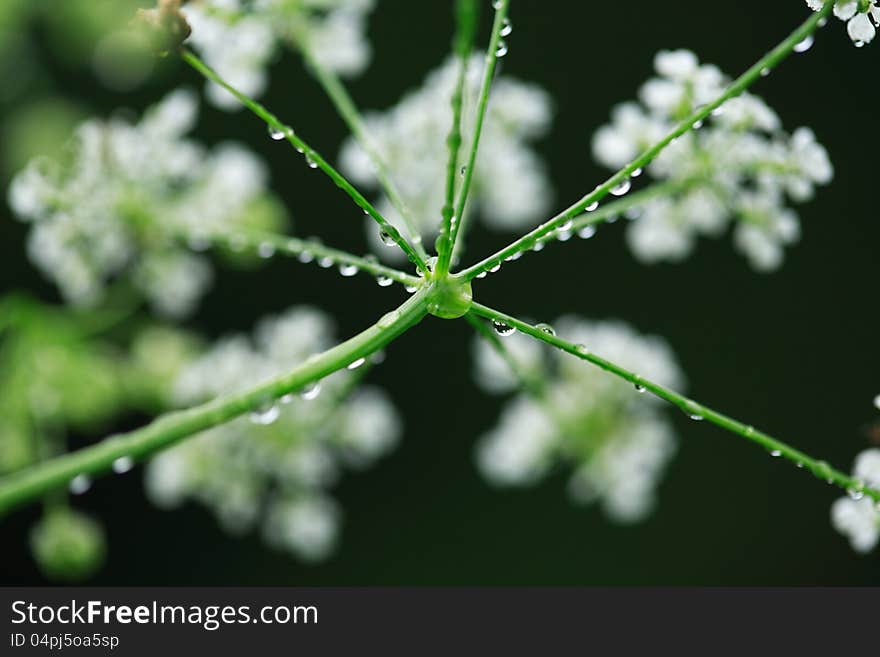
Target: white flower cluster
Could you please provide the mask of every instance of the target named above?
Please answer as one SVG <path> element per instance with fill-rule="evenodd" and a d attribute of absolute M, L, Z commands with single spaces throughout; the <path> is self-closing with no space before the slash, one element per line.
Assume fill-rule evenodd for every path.
<path fill-rule="evenodd" d="M 58 285 L 67 300 L 83 306 L 99 302 L 107 282 L 125 272 L 158 311 L 171 317 L 189 313 L 210 283 L 213 273 L 207 261 L 177 246 L 174 233 L 203 236 L 253 220 L 253 212 L 259 204 L 270 205 L 266 191 L 267 173 L 260 161 L 246 149 L 234 144 L 222 144 L 211 152 L 184 137 L 196 121 L 197 99 L 192 92 L 177 90 L 148 110 L 138 124 L 115 118 L 105 121 L 89 120 L 79 127 L 63 159 L 38 158 L 12 180 L 8 195 L 10 206 L 21 220 L 33 223 L 27 250 L 34 263 Z"/>
<path fill-rule="evenodd" d="M 808 128 L 799 128 L 789 135 L 782 131 L 780 118 L 759 97 L 745 93 L 726 102 L 703 127 L 698 125 L 669 146 L 646 169 L 661 184 L 663 193 L 628 211 L 627 218 L 639 218 L 627 228 L 627 241 L 634 255 L 643 262 L 680 261 L 693 251 L 698 235 L 717 236 L 735 219 L 734 243 L 757 271 L 770 271 L 782 265 L 785 246 L 799 239 L 801 225 L 796 214 L 786 206 L 786 198 L 802 203 L 812 197 L 815 186 L 829 183 L 834 174 L 828 155 Z M 649 80 L 638 93 L 641 103 L 629 102 L 614 108 L 611 123 L 598 129 L 593 140 L 594 157 L 603 165 L 618 170 L 669 133 L 676 124 L 721 94 L 728 79 L 714 65 L 701 65 L 695 55 L 687 50 L 661 51 L 654 60 L 658 77 Z"/>
<path fill-rule="evenodd" d="M 371 51 L 366 35 L 366 16 L 373 8 L 375 0 L 197 0 L 183 6 L 183 12 L 192 29 L 192 35 L 188 41 L 223 78 L 248 96 L 255 97 L 263 93 L 268 83 L 267 69 L 277 51 L 280 42 L 296 43 L 305 48 L 324 66 L 342 75 L 351 76 L 361 73 L 369 63 Z M 215 84 L 208 82 L 207 95 L 214 104 L 225 109 L 237 109 L 242 106 L 229 92 Z"/>
<path fill-rule="evenodd" d="M 506 486 L 533 484 L 561 463 L 571 463 L 575 469 L 569 483 L 570 495 L 580 503 L 598 502 L 611 519 L 628 524 L 644 518 L 654 507 L 657 485 L 677 445 L 672 427 L 653 397 L 639 395 L 631 386 L 557 350 L 550 352 L 530 338 L 515 333 L 503 342 L 530 378 L 544 381 L 540 394 L 519 393 L 507 403 L 498 425 L 481 439 L 477 455 L 479 470 L 493 483 Z M 668 386 L 681 386 L 683 378 L 670 348 L 661 338 L 639 335 L 631 327 L 619 322 L 591 322 L 566 316 L 554 324 L 566 338 L 580 342 L 597 353 L 635 369 L 645 377 Z M 493 347 L 480 339 L 476 344 L 476 380 L 485 390 L 497 394 L 513 390 L 518 383 Z"/>
<path fill-rule="evenodd" d="M 307 560 L 323 559 L 333 548 L 339 531 L 340 512 L 326 490 L 334 484 L 344 466 L 364 468 L 391 450 L 401 435 L 401 422 L 390 400 L 381 390 L 367 386 L 352 390 L 356 374 L 345 370 L 251 414 L 205 432 L 156 457 L 147 469 L 147 489 L 154 502 L 163 507 L 172 507 L 191 497 L 212 509 L 228 532 L 243 532 L 260 523 L 267 541 Z M 187 405 L 252 386 L 292 368 L 314 353 L 332 346 L 332 321 L 317 309 L 298 307 L 258 324 L 253 342 L 245 336 L 229 337 L 184 369 L 176 384 L 176 402 Z"/>
<path fill-rule="evenodd" d="M 552 119 L 552 103 L 548 94 L 537 86 L 501 76 L 494 84 L 482 134 L 473 182 L 473 201 L 469 207 L 470 212 L 478 211 L 489 225 L 501 230 L 511 230 L 530 224 L 547 211 L 553 193 L 544 164 L 528 143 L 546 134 Z M 367 131 L 382 154 L 424 240 L 432 239 L 438 229 L 444 200 L 448 157 L 446 142 L 452 123 L 451 97 L 457 81 L 458 61 L 452 58 L 428 75 L 422 87 L 406 94 L 398 105 L 384 112 L 369 113 L 365 118 Z M 464 94 L 462 159 L 470 141 L 475 120 L 484 58 L 474 55 L 469 63 Z M 340 157 L 342 170 L 355 182 L 365 186 L 377 186 L 377 177 L 369 157 L 352 138 L 343 145 Z M 384 197 L 377 205 L 380 212 L 403 231 L 403 222 L 388 200 Z M 369 234 L 385 256 L 401 256 L 398 250 L 382 249 L 375 230 L 370 226 Z"/>
<path fill-rule="evenodd" d="M 855 490 L 850 496 L 839 499 L 832 505 L 831 514 L 832 525 L 841 533 L 848 537 L 853 550 L 864 553 L 871 551 L 880 541 L 880 506 L 869 496 Z M 880 449 L 874 448 L 861 452 L 856 458 L 853 471 L 853 477 L 871 488 L 880 489 Z"/>
<path fill-rule="evenodd" d="M 880 9 L 877 5 L 877 0 L 838 0 L 833 10 L 834 16 L 847 23 L 847 31 L 851 39 L 856 46 L 861 47 L 873 40 L 876 35 L 877 28 L 880 27 Z M 820 11 L 826 3 L 826 0 L 806 0 L 807 5 L 814 11 Z"/>

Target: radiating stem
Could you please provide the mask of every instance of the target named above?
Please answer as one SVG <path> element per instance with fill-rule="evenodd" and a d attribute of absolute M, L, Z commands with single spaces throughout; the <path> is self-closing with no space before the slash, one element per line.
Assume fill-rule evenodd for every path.
<path fill-rule="evenodd" d="M 197 236 L 197 239 L 203 239 L 212 244 L 225 246 L 231 251 L 243 251 L 264 256 L 267 251 L 298 258 L 301 262 L 320 261 L 325 259 L 337 265 L 351 265 L 376 277 L 384 277 L 404 285 L 414 287 L 420 285 L 423 279 L 386 266 L 368 257 L 360 257 L 341 250 L 329 247 L 314 239 L 302 239 L 261 231 L 245 229 L 237 229 L 211 235 Z M 181 236 L 182 241 L 192 242 L 194 235 Z"/>
<path fill-rule="evenodd" d="M 4 477 L 0 479 L 0 517 L 18 505 L 34 500 L 49 492 L 66 486 L 71 479 L 80 474 L 99 475 L 109 471 L 114 461 L 123 457 L 141 460 L 186 438 L 260 408 L 346 367 L 350 364 L 383 348 L 405 331 L 419 322 L 426 314 L 426 291 L 419 291 L 397 309 L 387 314 L 374 325 L 350 339 L 322 353 L 313 356 L 289 373 L 275 378 L 242 392 L 222 396 L 205 404 L 161 416 L 143 428 L 111 437 L 95 445 L 60 456 Z"/>
<path fill-rule="evenodd" d="M 295 40 L 309 68 L 370 160 L 374 168 L 378 180 L 390 202 L 400 215 L 407 230 L 414 248 L 425 261 L 428 257 L 423 245 L 421 233 L 409 208 L 395 184 L 383 157 L 365 126 L 356 105 L 338 76 L 321 64 L 303 44 L 304 40 Z"/>
<path fill-rule="evenodd" d="M 343 176 L 325 160 L 322 156 L 299 137 L 292 128 L 281 122 L 278 118 L 259 103 L 250 98 L 229 84 L 192 52 L 184 50 L 181 54 L 181 58 L 207 79 L 221 86 L 232 94 L 247 108 L 266 123 L 269 130 L 283 137 L 310 162 L 329 176 L 334 183 L 350 196 L 359 207 L 376 221 L 382 231 L 392 239 L 422 271 L 428 271 L 424 260 L 413 248 L 397 228 L 387 221 L 369 201 Z"/>
<path fill-rule="evenodd" d="M 673 404 L 693 419 L 704 419 L 730 432 L 745 438 L 761 446 L 773 455 L 783 457 L 809 471 L 817 477 L 835 485 L 851 493 L 870 496 L 875 502 L 880 502 L 880 491 L 866 486 L 861 482 L 833 468 L 826 462 L 817 460 L 769 435 L 712 409 L 666 387 L 649 380 L 589 351 L 589 345 L 577 345 L 504 313 L 474 302 L 470 312 L 495 322 L 499 322 L 593 364 L 610 373 Z"/>
<path fill-rule="evenodd" d="M 477 112 L 463 178 L 461 188 L 458 195 L 454 215 L 459 219 L 452 227 L 450 235 L 451 252 L 455 251 L 455 246 L 459 233 L 463 232 L 468 215 L 466 213 L 467 201 L 473 179 L 480 140 L 488 106 L 490 90 L 495 73 L 497 62 L 497 52 L 501 38 L 500 34 L 507 18 L 510 0 L 501 0 L 496 11 L 490 41 L 485 58 L 485 64 L 481 88 L 477 103 Z"/>
<path fill-rule="evenodd" d="M 459 153 L 462 141 L 462 118 L 464 91 L 467 75 L 467 69 L 477 24 L 477 9 L 475 0 L 458 0 L 456 14 L 457 29 L 453 44 L 454 51 L 459 60 L 457 80 L 450 102 L 453 114 L 451 126 L 447 141 L 449 151 L 447 168 L 445 204 L 442 210 L 441 225 L 437 242 L 438 261 L 435 271 L 437 275 L 444 276 L 448 273 L 453 249 L 452 233 L 459 218 L 455 213 L 455 199 L 456 181 L 459 177 Z"/>
<path fill-rule="evenodd" d="M 463 271 L 463 277 L 468 279 L 499 264 L 509 257 L 533 247 L 536 242 L 578 215 L 595 202 L 599 202 L 617 186 L 628 181 L 634 172 L 644 168 L 654 160 L 660 152 L 676 139 L 692 129 L 728 100 L 740 94 L 762 77 L 762 71 L 768 71 L 774 68 L 793 52 L 796 45 L 814 33 L 821 23 L 831 11 L 834 3 L 829 1 L 820 11 L 815 13 L 776 47 L 727 87 L 725 91 L 713 101 L 697 109 L 680 123 L 664 138 L 639 156 L 591 192 L 557 215 L 506 247 Z"/>

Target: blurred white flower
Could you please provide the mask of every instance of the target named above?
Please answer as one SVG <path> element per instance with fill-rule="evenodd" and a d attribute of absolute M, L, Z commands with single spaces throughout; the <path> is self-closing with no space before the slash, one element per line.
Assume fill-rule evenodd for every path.
<path fill-rule="evenodd" d="M 552 103 L 548 94 L 537 86 L 501 76 L 494 84 L 482 134 L 473 182 L 473 197 L 468 212 L 478 212 L 488 225 L 500 230 L 513 230 L 530 224 L 547 211 L 553 193 L 544 163 L 528 143 L 546 134 L 552 119 Z M 365 117 L 365 124 L 414 218 L 423 240 L 433 239 L 440 224 L 441 209 L 444 203 L 448 150 L 446 144 L 452 121 L 451 98 L 459 70 L 457 60 L 449 59 L 438 69 L 430 73 L 421 87 L 406 94 L 396 106 L 386 111 L 369 113 Z M 464 96 L 462 161 L 465 157 L 475 121 L 484 59 L 474 54 L 469 63 Z M 340 157 L 342 170 L 357 184 L 376 187 L 378 182 L 370 159 L 352 138 L 343 145 Z M 379 211 L 402 231 L 404 223 L 389 201 L 383 197 L 377 204 Z M 402 253 L 382 247 L 376 228 L 370 223 L 369 234 L 381 255 L 391 258 L 401 257 Z"/>
<path fill-rule="evenodd" d="M 145 112 L 138 124 L 115 118 L 104 121 L 90 120 L 79 127 L 64 157 L 58 160 L 37 159 L 13 179 L 8 192 L 9 203 L 19 219 L 32 223 L 27 252 L 38 267 L 57 284 L 66 298 L 75 304 L 92 305 L 100 301 L 107 282 L 125 273 L 161 314 L 180 317 L 192 311 L 212 280 L 209 262 L 182 249 L 177 242 L 180 234 L 207 235 L 253 221 L 253 208 L 268 201 L 266 170 L 256 157 L 239 145 L 223 144 L 210 152 L 184 136 L 194 126 L 198 107 L 194 93 L 179 89 Z M 278 211 L 271 222 L 281 222 Z"/>
<path fill-rule="evenodd" d="M 880 506 L 869 496 L 856 492 L 856 494 L 836 500 L 831 508 L 831 519 L 833 527 L 848 538 L 853 549 L 858 552 L 865 553 L 871 551 L 877 544 L 880 539 Z M 853 471 L 853 477 L 867 486 L 876 489 L 880 489 L 880 449 L 874 448 L 861 452 L 856 458 Z"/>
<path fill-rule="evenodd" d="M 676 449 L 673 430 L 654 397 L 639 395 L 633 387 L 557 350 L 546 350 L 526 336 L 515 334 L 503 340 L 523 369 L 544 382 L 541 394 L 517 393 L 505 407 L 498 424 L 481 439 L 477 452 L 477 464 L 487 480 L 502 486 L 533 484 L 559 464 L 568 464 L 575 469 L 569 483 L 570 495 L 582 503 L 598 502 L 609 517 L 620 522 L 635 522 L 645 517 L 654 506 L 656 490 L 666 465 Z M 622 322 L 592 322 L 565 316 L 553 324 L 563 336 L 639 372 L 642 376 L 667 386 L 681 387 L 683 378 L 670 347 L 660 338 L 640 335 Z M 479 342 L 476 347 L 476 377 L 479 385 L 493 394 L 512 390 L 514 381 L 501 368 L 503 360 L 485 350 L 492 348 Z"/>
<path fill-rule="evenodd" d="M 662 195 L 646 201 L 633 211 L 639 217 L 627 228 L 627 242 L 634 255 L 643 262 L 679 261 L 691 254 L 699 236 L 718 236 L 736 219 L 734 244 L 757 270 L 768 271 L 778 268 L 783 262 L 783 248 L 799 239 L 800 227 L 796 214 L 786 207 L 786 195 L 797 202 L 811 199 L 815 186 L 829 183 L 834 172 L 826 151 L 816 140 L 812 131 L 801 127 L 789 136 L 782 131 L 780 118 L 759 97 L 745 93 L 726 102 L 709 120 L 668 146 L 646 169 L 665 188 Z M 694 53 L 684 50 L 659 52 L 654 61 L 658 77 L 648 81 L 639 92 L 642 105 L 632 102 L 619 105 L 612 113 L 612 123 L 600 128 L 593 137 L 593 153 L 598 162 L 612 169 L 620 169 L 657 142 L 697 108 L 720 95 L 729 80 L 711 65 L 700 65 Z"/>
<path fill-rule="evenodd" d="M 847 31 L 852 41 L 857 47 L 861 47 L 873 40 L 880 22 L 880 9 L 877 5 L 877 0 L 839 0 L 832 11 L 836 17 L 847 23 Z M 819 11 L 827 3 L 823 0 L 806 0 L 807 5 L 814 11 Z"/>
<path fill-rule="evenodd" d="M 341 514 L 327 494 L 345 466 L 367 467 L 392 450 L 401 436 L 401 420 L 386 393 L 374 387 L 354 387 L 356 373 L 345 370 L 322 380 L 319 387 L 310 386 L 275 403 L 269 403 L 250 415 L 209 430 L 155 458 L 147 467 L 147 490 L 157 506 L 172 507 L 191 497 L 212 509 L 226 530 L 241 533 L 261 524 L 268 541 L 310 561 L 328 555 L 336 540 Z M 331 319 L 317 309 L 298 307 L 258 323 L 253 340 L 241 335 L 228 337 L 184 369 L 178 379 L 175 396 L 178 404 L 189 405 L 252 386 L 287 370 L 333 344 Z"/>
<path fill-rule="evenodd" d="M 366 19 L 374 4 L 374 0 L 196 0 L 185 5 L 182 9 L 193 31 L 188 42 L 225 80 L 248 96 L 257 97 L 263 93 L 268 83 L 267 69 L 281 45 L 294 44 L 307 48 L 322 65 L 342 75 L 351 76 L 361 73 L 369 63 L 371 51 L 366 35 Z M 225 109 L 237 109 L 242 106 L 228 91 L 210 81 L 207 85 L 207 95 L 214 104 Z"/>

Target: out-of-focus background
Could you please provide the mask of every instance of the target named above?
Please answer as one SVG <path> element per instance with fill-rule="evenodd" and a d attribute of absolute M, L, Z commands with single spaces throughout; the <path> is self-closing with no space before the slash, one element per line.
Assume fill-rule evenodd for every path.
<path fill-rule="evenodd" d="M 645 522 L 630 528 L 613 525 L 594 507 L 581 508 L 568 501 L 562 475 L 525 490 L 494 490 L 479 477 L 473 458 L 474 439 L 494 425 L 501 402 L 476 390 L 468 361 L 472 335 L 467 324 L 430 318 L 388 349 L 388 359 L 369 376 L 391 392 L 407 423 L 402 446 L 363 474 L 348 474 L 334 492 L 346 514 L 339 550 L 327 561 L 310 566 L 266 547 L 257 535 L 229 537 L 202 506 L 163 513 L 144 499 L 140 472 L 99 481 L 77 504 L 105 521 L 110 555 L 93 584 L 387 584 L 660 584 L 783 585 L 880 584 L 880 555 L 857 556 L 828 523 L 829 506 L 840 492 L 707 423 L 694 423 L 673 411 L 681 447 L 660 490 L 658 510 Z M 877 294 L 880 236 L 876 210 L 877 91 L 875 82 L 880 43 L 854 49 L 841 23 L 832 20 L 808 53 L 794 56 L 753 89 L 780 113 L 786 129 L 809 125 L 832 155 L 836 180 L 800 211 L 805 234 L 775 275 L 756 275 L 725 239 L 702 241 L 695 256 L 682 265 L 643 266 L 635 262 L 614 226 L 591 239 L 552 246 L 475 285 L 475 296 L 483 302 L 538 321 L 573 312 L 594 319 L 620 318 L 669 340 L 687 374 L 691 396 L 780 436 L 846 470 L 869 441 L 866 428 L 878 416 L 871 402 L 880 389 Z M 744 70 L 809 15 L 802 0 L 735 2 L 547 2 L 512 0 L 510 52 L 502 61 L 503 72 L 543 85 L 556 101 L 553 133 L 537 146 L 550 168 L 560 209 L 607 176 L 591 159 L 590 138 L 615 103 L 630 99 L 651 72 L 653 54 L 661 48 L 686 47 L 733 76 Z M 0 7 L 0 172 L 4 187 L 30 154 L 56 149 L 80 119 L 128 107 L 139 111 L 182 82 L 202 86 L 191 70 L 168 57 L 147 74 L 95 76 L 94 58 L 121 57 L 101 34 L 127 16 L 118 0 L 6 1 Z M 338 319 L 338 335 L 351 335 L 405 297 L 398 287 L 382 289 L 366 276 L 349 279 L 286 259 L 277 259 L 255 271 L 224 270 L 189 327 L 211 337 L 250 329 L 257 318 L 297 303 L 315 304 Z M 447 56 L 453 26 L 451 2 L 380 0 L 368 23 L 374 62 L 349 88 L 362 108 L 389 108 Z M 194 135 L 210 144 L 229 138 L 246 142 L 270 164 L 274 189 L 288 205 L 299 235 L 318 234 L 328 243 L 359 252 L 367 250 L 359 213 L 333 185 L 308 169 L 290 150 L 267 139 L 264 125 L 245 113 L 231 115 L 204 105 Z M 347 131 L 296 56 L 286 52 L 274 65 L 265 103 L 320 151 L 335 157 Z M 26 290 L 48 302 L 58 294 L 26 260 L 25 229 L 0 202 L 0 290 Z M 13 585 L 44 582 L 27 551 L 26 531 L 39 512 L 30 507 L 0 520 L 0 582 Z M 471 258 L 495 249 L 511 237 L 477 228 L 468 243 Z M 138 426 L 149 418 L 129 416 L 117 429 Z M 490 13 L 487 0 L 480 39 L 487 39 Z M 84 445 L 98 436 L 72 436 L 73 445 Z"/>

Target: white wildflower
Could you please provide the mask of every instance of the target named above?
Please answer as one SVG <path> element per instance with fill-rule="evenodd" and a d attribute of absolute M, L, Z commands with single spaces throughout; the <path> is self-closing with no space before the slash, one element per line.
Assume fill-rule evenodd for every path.
<path fill-rule="evenodd" d="M 699 236 L 719 236 L 735 219 L 736 225 L 734 243 L 757 271 L 769 271 L 782 265 L 785 246 L 796 241 L 800 233 L 798 217 L 786 206 L 786 196 L 797 203 L 811 199 L 816 186 L 829 183 L 834 174 L 828 155 L 809 128 L 799 128 L 790 135 L 783 133 L 779 116 L 758 97 L 745 93 L 727 101 L 704 125 L 681 136 L 648 165 L 647 172 L 665 187 L 663 195 L 645 201 L 636 208 L 639 218 L 627 228 L 627 244 L 638 259 L 647 263 L 684 260 L 693 250 Z M 621 168 L 658 141 L 697 108 L 720 94 L 727 80 L 715 67 L 700 65 L 693 53 L 681 51 L 661 52 L 655 60 L 655 68 L 660 77 L 650 80 L 640 91 L 641 104 L 631 102 L 620 105 L 612 113 L 612 123 L 600 128 L 593 137 L 593 154 L 600 163 L 612 169 Z"/>
<path fill-rule="evenodd" d="M 268 83 L 267 69 L 281 46 L 290 45 L 307 49 L 324 66 L 342 75 L 351 76 L 361 73 L 370 61 L 371 51 L 366 35 L 366 17 L 373 7 L 374 0 L 308 0 L 300 3 L 287 0 L 195 0 L 181 8 L 193 31 L 188 42 L 225 80 L 248 96 L 255 97 L 263 93 Z M 207 95 L 214 104 L 225 109 L 238 109 L 241 105 L 230 93 L 218 85 L 208 82 Z"/>
<path fill-rule="evenodd" d="M 834 502 L 831 511 L 831 523 L 837 531 L 847 536 L 853 549 L 863 553 L 871 551 L 880 542 L 880 508 L 870 496 L 856 492 L 853 496 L 841 498 Z M 857 457 L 854 465 L 853 478 L 876 490 L 880 488 L 880 449 L 873 448 L 861 452 Z"/>
<path fill-rule="evenodd" d="M 832 11 L 837 18 L 847 23 L 847 31 L 854 44 L 859 47 L 871 42 L 876 35 L 877 28 L 880 27 L 880 8 L 876 0 L 839 0 Z M 822 0 L 806 0 L 808 6 L 815 11 L 819 11 L 827 3 Z"/>
<path fill-rule="evenodd" d="M 337 537 L 340 514 L 326 495 L 346 465 L 365 467 L 392 450 L 401 435 L 401 422 L 392 403 L 383 391 L 369 386 L 351 391 L 356 373 L 344 371 L 321 380 L 319 396 L 292 394 L 277 402 L 269 402 L 250 415 L 209 430 L 155 458 L 147 469 L 147 490 L 158 506 L 172 507 L 192 498 L 211 508 L 227 531 L 244 532 L 260 523 L 268 540 L 310 561 L 327 555 Z M 244 335 L 226 338 L 183 370 L 178 379 L 175 396 L 179 404 L 188 405 L 247 388 L 290 369 L 313 353 L 332 347 L 332 322 L 323 312 L 301 306 L 259 323 L 253 341 Z"/>
<path fill-rule="evenodd" d="M 544 164 L 528 143 L 548 132 L 552 116 L 552 103 L 546 92 L 536 86 L 501 76 L 494 84 L 481 139 L 473 183 L 473 193 L 468 212 L 478 212 L 488 225 L 500 230 L 512 230 L 528 225 L 547 211 L 551 197 L 551 187 Z M 420 237 L 427 241 L 435 236 L 444 202 L 448 151 L 446 144 L 452 121 L 451 99 L 458 72 L 458 61 L 450 58 L 438 69 L 428 75 L 422 87 L 406 94 L 396 106 L 384 112 L 365 115 L 365 124 L 414 218 Z M 371 161 L 352 138 L 343 145 L 340 157 L 342 170 L 357 184 L 376 187 L 378 183 Z M 463 144 L 469 144 L 475 119 L 483 68 L 483 57 L 474 55 L 469 63 L 464 96 L 463 121 Z M 376 204 L 381 213 L 403 231 L 403 222 L 388 200 L 384 198 Z M 375 227 L 370 223 L 368 230 L 381 255 L 392 258 L 403 254 L 382 247 Z M 462 167 L 467 149 L 464 145 L 460 154 Z"/>
<path fill-rule="evenodd" d="M 559 463 L 568 463 L 575 469 L 568 486 L 576 502 L 598 502 L 609 517 L 622 523 L 640 520 L 653 508 L 657 488 L 666 465 L 676 448 L 672 428 L 653 397 L 638 395 L 633 387 L 559 351 L 533 351 L 530 338 L 516 333 L 503 342 L 531 376 L 543 381 L 541 393 L 519 394 L 505 407 L 498 425 L 483 437 L 477 450 L 477 464 L 486 478 L 499 485 L 524 485 L 535 483 Z M 624 324 L 615 322 L 590 322 L 566 316 L 553 324 L 564 337 L 585 344 L 590 350 L 637 370 L 641 375 L 665 385 L 680 387 L 683 379 L 670 348 L 660 338 L 641 336 Z M 500 393 L 510 388 L 509 374 L 502 375 L 503 385 L 491 383 L 488 378 L 498 375 L 501 359 L 494 360 L 478 345 L 476 375 L 483 388 Z"/>
<path fill-rule="evenodd" d="M 160 313 L 179 317 L 192 311 L 212 280 L 209 261 L 184 251 L 177 241 L 181 235 L 209 235 L 253 221 L 255 206 L 269 203 L 266 170 L 256 157 L 239 145 L 224 144 L 209 152 L 184 136 L 195 124 L 198 103 L 193 93 L 183 90 L 174 92 L 145 112 L 139 124 L 116 118 L 104 121 L 90 120 L 79 127 L 64 157 L 58 160 L 37 159 L 11 181 L 8 197 L 11 207 L 21 220 L 33 223 L 27 251 L 38 267 L 58 285 L 67 300 L 83 306 L 99 302 L 107 282 L 125 273 Z M 270 224 L 280 224 L 281 213 L 274 209 L 263 215 Z"/>

